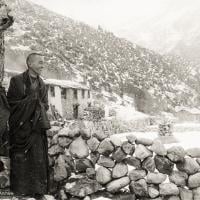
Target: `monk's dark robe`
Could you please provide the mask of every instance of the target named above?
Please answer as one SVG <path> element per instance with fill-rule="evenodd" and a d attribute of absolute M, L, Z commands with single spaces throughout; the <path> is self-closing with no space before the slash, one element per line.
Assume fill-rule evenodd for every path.
<path fill-rule="evenodd" d="M 11 189 L 15 194 L 23 195 L 46 194 L 48 191 L 48 183 L 49 179 L 48 172 L 48 157 L 47 138 L 45 129 L 41 128 L 40 122 L 41 118 L 41 109 L 42 105 L 46 110 L 48 109 L 48 105 L 47 88 L 44 83 L 42 79 L 38 77 L 32 80 L 27 69 L 27 71 L 12 78 L 10 84 L 7 95 L 8 102 L 10 106 L 10 116 L 9 120 L 10 134 L 10 147 L 11 171 L 10 175 Z"/>

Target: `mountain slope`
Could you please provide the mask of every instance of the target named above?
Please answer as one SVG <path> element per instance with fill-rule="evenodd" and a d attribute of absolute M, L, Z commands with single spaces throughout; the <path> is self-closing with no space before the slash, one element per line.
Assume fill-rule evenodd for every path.
<path fill-rule="evenodd" d="M 197 89 L 191 86 L 198 84 L 191 72 L 191 64 L 183 61 L 178 58 L 173 58 L 164 57 L 150 50 L 143 48 L 124 39 L 118 38 L 112 33 L 105 31 L 100 27 L 96 30 L 84 24 L 51 12 L 39 6 L 24 0 L 9 0 L 9 3 L 12 5 L 16 20 L 14 25 L 7 34 L 6 41 L 7 56 L 6 65 L 8 68 L 21 70 L 24 66 L 24 60 L 29 51 L 41 51 L 47 53 L 45 77 L 79 80 L 86 78 L 89 82 L 92 88 L 100 92 L 102 87 L 111 92 L 117 92 L 122 98 L 125 93 L 138 98 L 144 98 L 145 95 L 140 95 L 141 93 L 148 94 L 153 100 L 153 106 L 158 107 L 165 110 L 172 109 L 177 105 L 194 103 L 197 96 Z M 190 78 L 186 78 L 191 73 Z M 190 84 L 192 78 L 193 85 Z"/>

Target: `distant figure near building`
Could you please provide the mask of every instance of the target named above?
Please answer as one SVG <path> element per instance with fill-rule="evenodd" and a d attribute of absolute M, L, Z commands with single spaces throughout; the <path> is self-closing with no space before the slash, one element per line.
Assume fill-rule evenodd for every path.
<path fill-rule="evenodd" d="M 10 152 L 11 164 L 11 173 L 10 177 L 11 185 L 11 189 L 16 195 L 23 196 L 30 196 L 39 199 L 45 199 L 44 194 L 48 193 L 49 174 L 48 173 L 48 154 L 46 130 L 50 128 L 49 119 L 48 121 L 46 112 L 48 109 L 48 90 L 42 79 L 40 77 L 43 67 L 43 57 L 41 54 L 33 53 L 27 57 L 27 62 L 28 70 L 11 78 L 7 96 L 9 104 L 11 108 L 11 113 L 9 121 L 10 131 L 10 142 L 11 148 Z"/>

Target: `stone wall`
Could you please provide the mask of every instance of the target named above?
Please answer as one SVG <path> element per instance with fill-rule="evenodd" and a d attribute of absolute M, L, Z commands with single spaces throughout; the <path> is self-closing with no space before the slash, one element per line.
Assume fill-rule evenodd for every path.
<path fill-rule="evenodd" d="M 153 141 L 145 138 L 137 138 L 132 134 L 128 135 L 125 141 L 119 140 L 116 136 L 110 135 L 106 132 L 102 130 L 91 130 L 86 123 L 78 122 L 70 123 L 65 127 L 56 122 L 48 132 L 49 153 L 50 181 L 51 192 L 56 199 L 67 200 L 86 199 L 84 200 L 94 199 L 101 195 L 111 199 L 115 199 L 148 200 L 152 199 L 157 200 L 200 200 L 200 148 L 184 149 L 180 146 L 176 146 L 166 149 L 162 143 L 158 140 Z M 0 158 L 0 187 L 5 188 L 9 186 L 8 174 L 9 174 L 8 160 Z"/>
<path fill-rule="evenodd" d="M 133 135 L 128 135 L 126 141 L 121 141 L 113 136 L 108 136 L 105 132 L 101 131 L 91 133 L 85 124 L 81 123 L 80 124 L 74 123 L 67 127 L 61 128 L 54 126 L 48 134 L 49 140 L 49 157 L 51 169 L 51 191 L 56 194 L 57 199 L 83 198 L 88 199 L 93 198 L 100 193 L 102 196 L 106 194 L 110 198 L 115 198 L 116 193 L 125 196 L 124 199 L 137 199 L 148 200 L 152 199 L 159 200 L 200 200 L 200 148 L 196 148 L 184 150 L 181 146 L 176 146 L 166 149 L 160 141 L 153 141 L 143 138 L 137 138 Z"/>

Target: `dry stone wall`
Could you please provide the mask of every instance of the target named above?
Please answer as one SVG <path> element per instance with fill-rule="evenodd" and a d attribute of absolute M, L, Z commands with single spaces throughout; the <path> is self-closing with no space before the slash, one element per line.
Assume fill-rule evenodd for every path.
<path fill-rule="evenodd" d="M 145 200 L 200 200 L 200 148 L 184 149 L 180 146 L 174 146 L 166 149 L 164 145 L 158 140 L 153 141 L 146 138 L 136 138 L 133 134 L 127 135 L 126 141 L 122 141 L 113 136 L 111 136 L 103 131 L 94 131 L 87 127 L 87 124 L 80 122 L 75 122 L 64 127 L 56 122 L 48 133 L 49 153 L 50 181 L 51 193 L 55 195 L 56 199 L 66 200 L 69 199 L 84 199 L 86 200 L 93 199 L 98 196 L 105 196 L 111 199 L 115 199 L 118 194 L 118 199 Z M 0 187 L 7 187 L 9 184 L 7 177 L 9 167 L 3 165 L 7 165 L 5 161 L 0 160 Z"/>
<path fill-rule="evenodd" d="M 200 148 L 194 148 L 185 150 L 180 146 L 176 146 L 166 149 L 162 143 L 158 140 L 153 141 L 145 138 L 137 138 L 133 135 L 128 135 L 125 141 L 121 141 L 114 136 L 108 136 L 104 131 L 91 132 L 84 123 L 76 123 L 63 128 L 53 127 L 49 134 L 49 157 L 51 168 L 52 191 L 57 193 L 57 198 L 66 199 L 72 197 L 89 199 L 99 192 L 110 194 L 110 199 L 115 194 L 122 191 L 127 199 L 137 199 L 148 200 L 152 199 L 159 200 L 200 200 Z"/>

